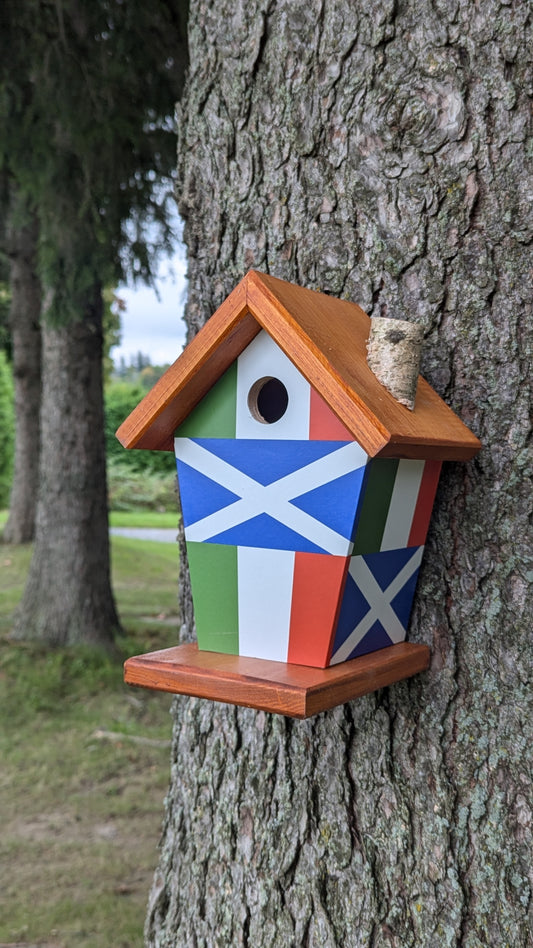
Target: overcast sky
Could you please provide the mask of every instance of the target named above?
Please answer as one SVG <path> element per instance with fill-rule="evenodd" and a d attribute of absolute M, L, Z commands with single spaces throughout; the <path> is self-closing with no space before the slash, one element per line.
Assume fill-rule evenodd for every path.
<path fill-rule="evenodd" d="M 141 284 L 137 287 L 121 286 L 116 291 L 118 297 L 126 302 L 126 310 L 121 315 L 121 344 L 110 351 L 116 365 L 122 355 L 129 365 L 130 358 L 140 351 L 149 356 L 153 365 L 172 363 L 181 352 L 185 341 L 186 328 L 182 318 L 186 292 L 186 264 L 184 248 L 180 246 L 173 259 L 162 262 L 156 282 L 160 297 L 158 301 L 155 291 Z"/>

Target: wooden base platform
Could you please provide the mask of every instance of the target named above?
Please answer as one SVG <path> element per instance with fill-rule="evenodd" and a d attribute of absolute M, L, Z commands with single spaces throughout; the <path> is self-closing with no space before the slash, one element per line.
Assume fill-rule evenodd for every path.
<path fill-rule="evenodd" d="M 411 676 L 428 668 L 430 657 L 429 646 L 404 642 L 325 669 L 198 650 L 197 644 L 187 644 L 130 658 L 125 663 L 124 681 L 132 685 L 219 701 L 299 718 L 306 718 Z"/>

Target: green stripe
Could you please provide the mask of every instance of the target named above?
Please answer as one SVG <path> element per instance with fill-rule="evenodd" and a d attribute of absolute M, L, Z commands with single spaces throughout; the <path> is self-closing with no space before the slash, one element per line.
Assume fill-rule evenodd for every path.
<path fill-rule="evenodd" d="M 354 544 L 353 555 L 369 554 L 380 550 L 381 544 L 399 462 L 397 459 L 376 459 L 371 462 Z"/>
<path fill-rule="evenodd" d="M 237 547 L 206 543 L 187 542 L 187 550 L 192 588 L 195 617 L 199 649 L 237 654 L 239 645 L 238 622 L 237 551 Z"/>
<path fill-rule="evenodd" d="M 236 402 L 237 380 L 237 360 L 233 363 L 192 411 L 176 431 L 176 436 L 195 438 L 236 438 Z"/>

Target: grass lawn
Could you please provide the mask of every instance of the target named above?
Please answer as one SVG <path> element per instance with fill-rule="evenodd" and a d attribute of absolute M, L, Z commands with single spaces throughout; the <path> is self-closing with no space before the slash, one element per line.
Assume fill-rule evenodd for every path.
<path fill-rule="evenodd" d="M 145 510 L 137 511 L 112 511 L 110 514 L 110 526 L 117 527 L 176 528 L 177 526 L 179 517 L 177 512 L 157 512 Z M 7 522 L 8 510 L 0 510 L 0 528 Z"/>
<path fill-rule="evenodd" d="M 56 948 L 137 948 L 142 945 L 142 932 L 148 893 L 158 856 L 157 847 L 169 777 L 170 695 L 125 687 L 120 663 L 88 648 L 49 652 L 37 647 L 8 642 L 12 614 L 22 592 L 31 552 L 30 547 L 0 547 L 0 811 L 2 818 L 0 853 L 3 879 L 0 889 L 0 944 L 52 945 Z M 173 544 L 160 544 L 117 537 L 112 539 L 113 583 L 126 636 L 118 643 L 125 655 L 173 645 L 178 641 L 177 588 L 177 547 Z"/>
<path fill-rule="evenodd" d="M 140 510 L 138 511 L 112 511 L 109 516 L 110 518 L 110 526 L 116 527 L 177 528 L 179 519 L 177 511 L 173 512 L 157 512 L 146 510 Z"/>

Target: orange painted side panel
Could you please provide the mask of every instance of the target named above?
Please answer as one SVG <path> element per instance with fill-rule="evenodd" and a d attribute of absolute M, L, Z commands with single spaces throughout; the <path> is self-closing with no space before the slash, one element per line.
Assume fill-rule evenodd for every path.
<path fill-rule="evenodd" d="M 295 556 L 288 656 L 287 662 L 323 668 L 327 667 L 331 654 L 340 606 L 342 599 L 350 558 L 337 556 L 302 552 L 297 552 Z"/>
<path fill-rule="evenodd" d="M 408 541 L 408 546 L 417 546 L 425 544 L 428 529 L 442 465 L 442 462 L 435 460 L 428 460 L 425 465 L 412 524 Z"/>

